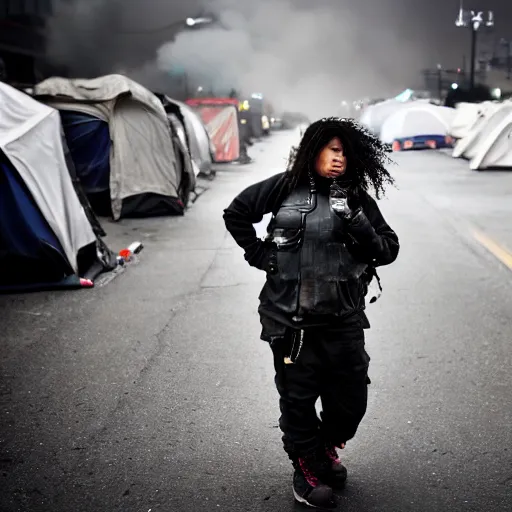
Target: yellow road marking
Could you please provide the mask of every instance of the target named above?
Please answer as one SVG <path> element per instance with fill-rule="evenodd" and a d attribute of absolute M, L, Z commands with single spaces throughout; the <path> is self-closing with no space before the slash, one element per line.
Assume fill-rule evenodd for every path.
<path fill-rule="evenodd" d="M 512 254 L 491 239 L 485 235 L 475 230 L 473 233 L 474 238 L 491 253 L 499 260 L 511 270 L 512 270 Z"/>

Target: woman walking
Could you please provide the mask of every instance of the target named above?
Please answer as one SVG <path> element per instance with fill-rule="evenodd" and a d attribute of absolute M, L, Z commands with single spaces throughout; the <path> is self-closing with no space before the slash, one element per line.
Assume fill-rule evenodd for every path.
<path fill-rule="evenodd" d="M 351 119 L 328 118 L 315 122 L 307 129 L 297 150 L 292 153 L 287 171 L 251 186 L 238 195 L 224 213 L 225 226 L 245 253 L 245 258 L 249 264 L 268 273 L 260 298 L 259 314 L 262 326 L 261 338 L 270 343 L 274 355 L 275 381 L 280 397 L 280 419 L 284 448 L 294 466 L 293 489 L 297 501 L 319 508 L 335 507 L 333 489 L 344 484 L 348 473 L 336 454 L 354 435 L 366 412 L 369 357 L 365 349 L 364 329 L 370 327 L 365 314 L 365 296 L 376 267 L 393 263 L 399 252 L 399 239 L 384 219 L 375 201 L 367 192 L 372 187 L 378 199 L 393 179 L 385 168 L 388 148 Z M 253 225 L 272 211 L 273 215 L 264 241 L 257 238 Z M 322 412 L 319 419 L 314 406 L 319 397 L 322 403 Z"/>

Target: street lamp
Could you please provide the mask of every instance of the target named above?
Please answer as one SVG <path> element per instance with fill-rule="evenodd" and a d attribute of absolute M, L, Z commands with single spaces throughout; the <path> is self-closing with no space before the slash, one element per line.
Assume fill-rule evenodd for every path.
<path fill-rule="evenodd" d="M 488 11 L 487 14 L 488 15 L 487 20 L 484 20 L 484 11 L 480 11 L 466 10 L 464 9 L 462 0 L 461 3 L 459 14 L 455 23 L 457 27 L 471 28 L 471 52 L 470 75 L 470 90 L 473 90 L 475 85 L 475 68 L 476 54 L 477 34 L 480 28 L 485 25 L 488 29 L 494 26 L 494 16 L 493 11 Z"/>
<path fill-rule="evenodd" d="M 117 33 L 131 35 L 141 34 L 142 35 L 149 34 L 153 34 L 171 30 L 181 28 L 185 26 L 191 28 L 196 27 L 200 25 L 208 25 L 214 22 L 213 18 L 206 17 L 202 17 L 194 18 L 190 17 L 184 20 L 180 20 L 164 26 L 154 29 L 145 30 L 137 31 L 122 31 Z"/>
<path fill-rule="evenodd" d="M 190 18 L 190 17 L 186 19 L 186 25 L 190 27 L 193 27 L 199 25 L 206 24 L 210 24 L 214 21 L 212 20 L 214 19 L 206 17 L 194 18 Z"/>

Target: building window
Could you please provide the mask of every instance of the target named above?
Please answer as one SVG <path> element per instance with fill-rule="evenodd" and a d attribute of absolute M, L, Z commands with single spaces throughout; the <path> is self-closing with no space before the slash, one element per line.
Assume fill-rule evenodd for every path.
<path fill-rule="evenodd" d="M 29 16 L 35 16 L 44 17 L 52 13 L 52 0 L 0 0 L 0 17 Z"/>

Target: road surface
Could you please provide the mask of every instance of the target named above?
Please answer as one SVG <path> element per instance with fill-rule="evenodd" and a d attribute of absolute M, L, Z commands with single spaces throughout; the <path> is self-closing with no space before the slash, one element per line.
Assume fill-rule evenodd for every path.
<path fill-rule="evenodd" d="M 220 215 L 234 196 L 246 186 L 283 169 L 290 144 L 296 140 L 296 133 L 278 133 L 251 150 L 255 164 L 224 168 L 185 217 L 104 223 L 116 250 L 138 238 L 146 245 L 139 262 L 110 282 L 82 292 L 46 293 L 0 298 L 0 512 L 212 512 L 255 512 L 303 510 L 291 498 L 291 468 L 280 446 L 277 400 L 270 349 L 260 339 L 256 300 L 265 276 L 246 265 L 241 251 L 226 232 Z M 385 294 L 368 312 L 373 328 L 366 334 L 371 361 L 370 407 L 358 435 L 342 454 L 351 478 L 340 498 L 340 510 L 351 512 L 511 511 L 512 507 L 512 405 L 511 394 L 512 292 L 512 173 L 478 173 L 470 171 L 466 162 L 453 160 L 443 153 L 419 152 L 397 155 L 393 171 L 398 184 L 380 204 L 386 218 L 399 235 L 402 247 L 397 263 L 380 271 Z"/>

